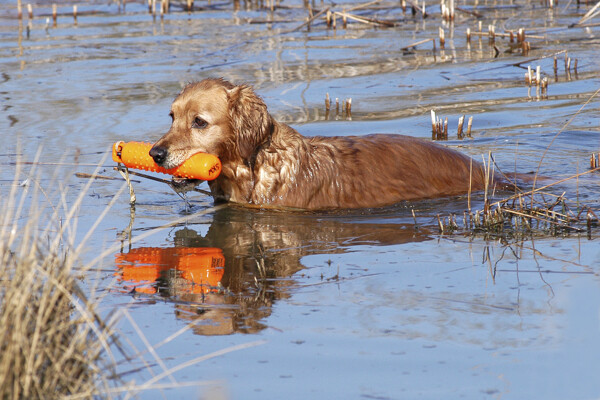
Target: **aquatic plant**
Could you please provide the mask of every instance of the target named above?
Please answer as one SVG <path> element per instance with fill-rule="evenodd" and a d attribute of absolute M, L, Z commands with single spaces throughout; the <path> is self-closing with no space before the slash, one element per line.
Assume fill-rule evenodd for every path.
<path fill-rule="evenodd" d="M 67 237 L 74 218 L 74 209 L 68 210 L 66 215 L 59 215 L 60 207 L 51 204 L 49 216 L 42 210 L 48 210 L 47 204 L 39 200 L 40 193 L 47 197 L 47 192 L 42 189 L 34 175 L 30 175 L 19 183 L 16 178 L 8 194 L 1 190 L 0 197 L 4 211 L 0 221 L 0 334 L 0 399 L 61 398 L 72 396 L 89 398 L 103 390 L 115 368 L 114 359 L 103 357 L 111 354 L 111 348 L 115 348 L 114 331 L 111 323 L 107 323 L 98 315 L 94 302 L 90 301 L 79 286 L 77 277 L 80 252 Z"/>

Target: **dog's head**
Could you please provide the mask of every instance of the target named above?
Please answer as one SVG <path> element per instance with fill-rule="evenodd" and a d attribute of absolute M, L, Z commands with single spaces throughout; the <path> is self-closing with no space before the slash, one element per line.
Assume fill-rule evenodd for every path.
<path fill-rule="evenodd" d="M 250 163 L 259 146 L 267 141 L 272 131 L 273 123 L 265 104 L 253 91 L 251 87 L 244 85 L 237 86 L 221 79 L 207 79 L 186 86 L 172 104 L 170 113 L 172 124 L 168 132 L 156 142 L 150 151 L 150 156 L 161 166 L 168 169 L 176 167 L 193 155 L 200 152 L 208 153 L 218 156 L 225 165 L 228 161 Z"/>

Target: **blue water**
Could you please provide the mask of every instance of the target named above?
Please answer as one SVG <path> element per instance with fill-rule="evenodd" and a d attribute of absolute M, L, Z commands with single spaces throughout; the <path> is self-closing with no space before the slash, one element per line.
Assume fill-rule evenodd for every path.
<path fill-rule="evenodd" d="M 554 236 L 538 232 L 534 237 L 504 240 L 461 232 L 451 235 L 438 233 L 437 218 L 455 213 L 461 228 L 467 197 L 401 204 L 387 209 L 320 214 L 277 213 L 233 207 L 212 209 L 212 200 L 201 194 L 191 195 L 191 210 L 164 184 L 141 179 L 135 186 L 138 200 L 133 219 L 125 189 L 84 244 L 83 264 L 105 255 L 81 283 L 87 289 L 97 287 L 98 305 L 104 316 L 116 309 L 129 314 L 148 342 L 157 346 L 156 352 L 168 368 L 185 367 L 158 381 L 177 388 L 143 390 L 140 398 L 174 398 L 223 395 L 235 399 L 270 398 L 438 398 L 585 399 L 600 397 L 597 360 L 600 319 L 598 230 Z M 293 21 L 279 24 L 249 24 L 248 18 L 267 19 L 268 11 L 232 11 L 232 4 L 218 3 L 192 15 L 177 11 L 154 21 L 144 4 L 129 3 L 124 14 L 114 5 L 91 3 L 79 9 L 102 11 L 93 15 L 80 15 L 76 27 L 70 16 L 59 16 L 58 27 L 46 26 L 49 3 L 36 3 L 36 15 L 27 37 L 27 19 L 19 30 L 13 3 L 0 5 L 0 131 L 5 139 L 0 158 L 0 193 L 5 200 L 19 166 L 18 183 L 24 180 L 33 160 L 38 168 L 33 187 L 44 187 L 40 209 L 69 208 L 82 193 L 75 243 L 80 243 L 123 184 L 118 180 L 97 180 L 84 192 L 88 179 L 73 176 L 74 172 L 91 173 L 99 163 L 101 175 L 118 178 L 107 152 L 116 140 L 156 140 L 169 129 L 169 103 L 186 82 L 212 76 L 253 84 L 276 119 L 289 123 L 305 135 L 361 135 L 375 132 L 398 133 L 431 138 L 430 109 L 449 119 L 451 136 L 447 144 L 480 160 L 491 151 L 503 171 L 539 171 L 551 181 L 588 170 L 590 153 L 599 152 L 598 75 L 598 27 L 566 29 L 590 8 L 570 4 L 548 11 L 528 2 L 516 1 L 518 7 L 479 6 L 466 1 L 465 8 L 483 13 L 484 27 L 493 22 L 512 28 L 525 27 L 534 35 L 547 35 L 547 39 L 532 39 L 531 54 L 508 53 L 508 41 L 499 39 L 500 57 L 494 58 L 486 38 L 467 49 L 464 32 L 477 26 L 477 20 L 462 13 L 453 28 L 440 20 L 437 3 L 426 20 L 404 16 L 398 6 L 381 3 L 384 8 L 368 15 L 403 20 L 396 28 L 377 28 L 350 22 L 347 29 L 328 30 L 321 20 L 309 31 L 286 32 L 303 22 L 306 12 L 302 7 L 277 10 L 272 17 Z M 563 54 L 558 55 L 559 70 L 555 81 L 551 57 L 522 64 L 537 66 L 551 79 L 547 99 L 525 86 L 521 62 L 566 50 L 579 61 L 578 75 L 564 73 Z M 567 197 L 574 208 L 585 204 L 598 212 L 598 175 L 590 174 L 557 186 L 550 192 Z M 142 370 L 123 377 L 140 385 L 164 371 L 147 352 L 141 357 L 119 365 L 119 371 Z M 433 54 L 430 42 L 407 54 L 400 47 L 437 35 L 439 25 L 455 36 Z M 145 347 L 137 329 L 123 315 L 118 328 L 132 355 Z M 324 100 L 327 92 L 332 99 L 352 98 L 352 119 L 334 113 L 325 119 Z M 459 115 L 474 116 L 473 139 L 457 140 L 455 133 Z M 230 352 L 183 366 L 185 362 L 225 349 Z M 483 196 L 475 195 L 472 208 L 482 209 Z"/>

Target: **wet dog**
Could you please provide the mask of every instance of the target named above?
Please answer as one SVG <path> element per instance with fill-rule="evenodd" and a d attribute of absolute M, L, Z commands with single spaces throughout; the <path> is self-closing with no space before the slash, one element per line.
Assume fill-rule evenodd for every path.
<path fill-rule="evenodd" d="M 170 113 L 172 124 L 168 132 L 153 145 L 150 154 L 157 164 L 166 168 L 175 168 L 195 153 L 204 152 L 218 156 L 223 164 L 220 177 L 208 183 L 215 202 L 231 202 L 267 206 L 316 209 L 379 207 L 403 201 L 455 195 L 483 189 L 485 182 L 485 172 L 481 165 L 461 153 L 428 141 L 402 135 L 380 134 L 363 136 L 305 137 L 292 128 L 273 119 L 262 99 L 248 85 L 236 85 L 221 79 L 207 79 L 186 86 L 173 102 Z"/>

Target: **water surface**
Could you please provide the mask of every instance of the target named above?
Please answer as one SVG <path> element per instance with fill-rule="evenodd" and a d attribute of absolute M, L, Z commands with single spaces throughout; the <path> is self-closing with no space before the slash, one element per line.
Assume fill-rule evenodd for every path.
<path fill-rule="evenodd" d="M 102 311 L 125 307 L 150 343 L 156 345 L 191 323 L 191 328 L 155 350 L 168 368 L 235 345 L 257 344 L 188 366 L 172 375 L 178 383 L 190 381 L 220 382 L 214 385 L 143 391 L 141 398 L 197 396 L 221 390 L 232 398 L 549 398 L 598 398 L 597 361 L 600 308 L 598 231 L 554 235 L 538 231 L 533 236 L 504 239 L 460 230 L 456 234 L 439 233 L 437 218 L 456 214 L 460 227 L 468 197 L 405 203 L 384 209 L 326 213 L 285 213 L 230 206 L 213 209 L 211 199 L 199 194 L 191 196 L 192 211 L 164 184 L 143 180 L 135 184 L 138 202 L 132 213 L 125 190 L 85 243 L 87 262 L 112 245 L 117 247 L 83 283 L 87 288 L 98 284 Z M 71 206 L 89 180 L 73 177 L 74 172 L 91 173 L 100 162 L 102 175 L 118 177 L 105 155 L 116 140 L 156 140 L 169 129 L 169 104 L 186 82 L 216 76 L 253 85 L 275 117 L 308 135 L 399 133 L 431 139 L 430 109 L 449 119 L 450 136 L 446 144 L 481 160 L 491 151 L 499 167 L 506 171 L 538 171 L 552 181 L 588 170 L 590 155 L 599 151 L 600 103 L 594 94 L 600 86 L 597 56 L 600 46 L 598 27 L 567 28 L 592 7 L 568 3 L 550 10 L 533 1 L 466 1 L 453 25 L 441 20 L 438 4 L 429 6 L 429 18 L 403 13 L 397 3 L 380 2 L 354 13 L 398 22 L 392 29 L 350 22 L 345 30 L 338 17 L 336 31 L 317 20 L 310 29 L 295 30 L 308 14 L 302 3 L 294 2 L 274 11 L 224 3 L 194 2 L 199 10 L 190 14 L 175 6 L 163 19 L 149 15 L 145 3 L 127 3 L 125 10 L 102 2 L 81 3 L 76 26 L 67 5 L 60 5 L 57 26 L 52 26 L 50 2 L 34 2 L 34 21 L 18 23 L 14 3 L 0 5 L 0 44 L 3 150 L 0 160 L 3 197 L 11 187 L 19 161 L 37 162 L 39 184 L 51 193 L 60 186 L 67 189 L 64 205 L 50 194 L 53 205 Z M 78 212 L 77 241 L 81 241 L 123 183 L 99 179 L 92 183 Z M 554 187 L 550 192 L 565 195 L 575 210 L 585 204 L 598 212 L 598 176 L 589 174 Z M 497 32 L 524 27 L 533 37 L 528 55 L 499 37 L 497 58 L 488 38 L 466 40 L 466 27 L 476 30 L 494 23 Z M 539 65 L 550 83 L 547 96 L 525 85 L 524 72 Z M 352 99 L 352 117 L 325 113 L 325 93 L 333 99 Z M 462 114 L 474 117 L 472 139 L 458 140 L 456 122 Z M 446 48 L 433 50 L 431 42 L 406 50 L 414 42 L 437 37 L 440 26 L 446 31 Z M 145 348 L 138 331 L 125 319 L 120 330 L 136 347 Z M 182 222 L 139 240 L 146 232 L 186 216 Z M 143 371 L 125 376 L 141 384 L 153 375 Z M 578 61 L 578 70 L 565 71 L 564 54 Z M 313 5 L 339 11 L 359 3 Z M 484 196 L 476 193 L 471 200 L 473 209 L 482 209 Z M 150 355 L 145 355 L 156 375 L 162 371 Z M 20 182 L 31 164 L 21 165 Z M 558 56 L 558 71 L 554 74 L 553 57 Z M 55 173 L 60 179 L 46 188 Z"/>

